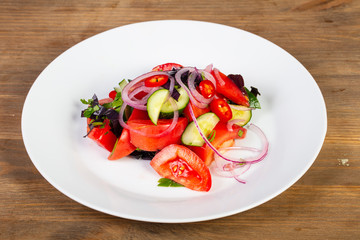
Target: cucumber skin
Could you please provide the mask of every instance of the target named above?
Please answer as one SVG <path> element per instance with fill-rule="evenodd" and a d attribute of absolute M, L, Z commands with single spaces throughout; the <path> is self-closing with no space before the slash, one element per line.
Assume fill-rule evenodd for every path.
<path fill-rule="evenodd" d="M 202 146 L 205 142 L 198 131 L 196 126 L 194 122 L 191 122 L 186 128 L 183 133 L 181 139 L 181 140 L 184 145 L 195 146 Z M 197 120 L 200 127 L 201 128 L 202 126 L 202 121 L 209 122 L 210 120 L 214 121 L 212 123 L 212 128 L 206 129 L 202 129 L 205 136 L 209 135 L 211 132 L 215 127 L 220 120 L 215 113 L 209 112 L 198 117 Z M 191 141 L 186 140 L 191 138 Z M 193 135 L 190 138 L 189 135 Z M 193 133 L 196 132 L 195 134 Z"/>
<path fill-rule="evenodd" d="M 242 118 L 243 117 L 237 118 L 234 117 L 230 120 L 239 119 L 245 120 L 245 123 L 234 123 L 239 126 L 244 126 L 251 120 L 252 116 L 252 111 L 250 111 L 252 110 L 248 111 L 250 115 L 248 117 Z M 236 111 L 245 112 L 245 111 L 236 110 L 232 108 L 231 107 L 232 106 L 234 106 L 232 105 L 231 104 L 229 105 L 231 109 L 233 116 L 235 115 Z M 236 106 L 235 104 L 234 107 L 235 106 Z"/>
<path fill-rule="evenodd" d="M 147 109 L 148 115 L 151 121 L 156 125 L 160 115 L 161 108 L 163 104 L 163 102 L 159 101 L 161 102 L 158 101 L 159 99 L 163 101 L 165 101 L 169 93 L 169 90 L 165 89 L 161 89 L 156 91 L 148 98 L 147 103 Z M 156 101 L 156 104 L 153 103 Z M 160 95 L 160 99 L 159 97 Z"/>
<path fill-rule="evenodd" d="M 174 100 L 178 107 L 179 115 L 182 114 L 183 110 L 185 109 L 189 102 L 189 97 L 184 89 L 180 88 L 178 90 L 180 94 L 178 101 Z M 172 118 L 173 116 L 173 112 L 174 112 L 171 108 L 171 107 L 165 105 L 169 103 L 167 101 L 163 106 L 160 111 L 160 118 Z"/>
<path fill-rule="evenodd" d="M 162 112 L 160 112 L 159 119 L 169 119 L 173 118 L 174 114 L 173 112 L 168 113 Z M 182 110 L 178 110 L 179 116 L 182 114 L 184 109 L 180 109 Z"/>
<path fill-rule="evenodd" d="M 176 103 L 178 107 L 179 116 L 180 115 L 181 115 L 186 107 L 189 103 L 189 97 L 184 89 L 180 88 L 178 90 L 180 94 L 179 101 L 174 100 Z M 167 109 L 163 106 L 160 111 L 160 117 L 158 118 L 164 118 L 166 119 L 173 118 L 174 115 L 172 110 L 168 108 Z"/>

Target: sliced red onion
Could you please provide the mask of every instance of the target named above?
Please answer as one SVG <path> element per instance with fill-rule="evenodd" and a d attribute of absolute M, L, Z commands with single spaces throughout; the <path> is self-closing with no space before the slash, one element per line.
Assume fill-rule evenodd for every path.
<path fill-rule="evenodd" d="M 263 146 L 261 151 L 258 155 L 258 156 L 254 158 L 242 159 L 234 159 L 223 156 L 210 142 L 207 138 L 203 133 L 197 121 L 194 113 L 192 109 L 193 108 L 189 108 L 189 111 L 195 125 L 206 144 L 213 150 L 215 154 L 219 156 L 223 159 L 231 162 L 238 163 L 247 163 L 251 164 L 259 162 L 264 159 L 267 154 L 268 150 L 268 146 L 269 144 L 265 135 L 265 134 L 261 131 L 262 130 L 253 124 L 249 124 L 251 125 L 247 128 L 250 130 L 254 131 L 259 136 Z"/>
<path fill-rule="evenodd" d="M 204 70 L 206 72 L 211 73 L 211 72 L 213 68 L 213 64 L 209 64 Z"/>
<path fill-rule="evenodd" d="M 216 81 L 214 77 L 213 78 L 212 74 L 204 70 L 205 71 L 201 71 L 201 74 L 204 74 L 205 79 L 206 79 L 212 82 L 216 90 Z"/>
<path fill-rule="evenodd" d="M 227 122 L 227 130 L 231 132 L 233 131 L 233 125 L 238 123 L 242 124 L 246 122 L 242 119 L 234 119 Z"/>
<path fill-rule="evenodd" d="M 246 111 L 254 110 L 256 108 L 245 107 L 247 106 L 235 105 L 231 105 L 230 107 L 235 110 Z"/>
<path fill-rule="evenodd" d="M 208 105 L 213 99 L 213 97 L 208 99 L 207 99 L 204 97 L 196 90 L 194 82 L 196 78 L 197 71 L 195 71 L 191 73 L 188 79 L 188 86 L 191 93 L 198 102 L 203 105 Z"/>
<path fill-rule="evenodd" d="M 158 134 L 145 134 L 144 131 L 139 130 L 132 128 L 127 124 L 124 122 L 123 117 L 125 109 L 127 105 L 126 103 L 123 103 L 122 107 L 120 108 L 119 117 L 119 122 L 122 127 L 129 130 L 130 131 L 132 131 L 144 136 L 149 137 L 161 137 L 166 135 L 170 133 L 175 127 L 178 122 L 179 114 L 177 106 L 174 99 L 172 98 L 169 99 L 169 100 L 174 110 L 174 115 L 172 119 L 172 121 L 169 127 L 164 131 Z"/>
<path fill-rule="evenodd" d="M 168 81 L 170 81 L 169 92 L 169 97 L 171 97 L 173 93 L 175 84 L 175 79 L 171 76 L 170 75 Z"/>
<path fill-rule="evenodd" d="M 247 182 L 244 180 L 239 178 L 241 175 L 248 171 L 251 166 L 251 164 L 243 164 L 245 165 L 236 164 L 236 167 L 232 169 L 226 170 L 221 169 L 223 168 L 214 167 L 212 168 L 217 175 L 223 177 L 229 178 L 233 178 L 237 180 L 239 182 L 244 184 Z"/>
<path fill-rule="evenodd" d="M 195 70 L 194 68 L 186 67 L 187 68 L 183 68 L 176 73 L 175 78 L 175 79 L 180 86 L 186 91 L 190 99 L 191 103 L 192 103 L 196 106 L 200 108 L 204 108 L 207 107 L 207 104 L 203 104 L 195 99 L 191 92 L 187 87 L 182 81 L 181 78 L 182 74 L 188 71 L 191 73 Z"/>
<path fill-rule="evenodd" d="M 124 88 L 122 92 L 122 98 L 124 102 L 132 107 L 141 110 L 146 110 L 146 106 L 144 104 L 140 104 L 138 100 L 131 99 L 129 96 L 131 93 L 131 92 L 135 90 L 134 88 L 138 86 L 135 86 L 140 82 L 148 78 L 155 76 L 163 75 L 169 77 L 169 74 L 166 72 L 160 72 L 156 71 L 158 72 L 149 72 L 142 75 L 136 78 L 127 84 Z"/>
<path fill-rule="evenodd" d="M 221 86 L 225 85 L 225 83 L 222 79 L 222 77 L 221 77 L 218 69 L 216 68 L 214 68 L 213 71 L 215 75 L 215 76 L 217 79 L 220 86 Z"/>
<path fill-rule="evenodd" d="M 136 101 L 137 104 L 141 105 L 145 105 L 147 102 L 147 100 L 151 94 L 160 89 L 160 87 L 152 87 L 150 88 L 145 86 L 141 86 L 136 89 L 129 94 L 129 98 L 134 101 Z M 134 99 L 135 95 L 141 92 L 143 92 L 148 93 L 141 99 Z"/>
<path fill-rule="evenodd" d="M 254 148 L 249 147 L 239 146 L 224 148 L 219 149 L 219 151 L 224 150 L 245 150 L 257 152 L 259 153 L 255 156 L 253 157 L 249 157 L 242 159 L 224 158 L 223 156 L 219 155 L 221 158 L 231 162 L 237 163 L 241 163 L 252 164 L 262 161 L 266 156 L 268 152 L 269 144 L 267 139 L 265 135 L 260 128 L 253 124 L 250 124 L 247 128 L 247 129 L 252 131 L 256 134 L 257 134 L 260 139 L 262 145 L 261 150 Z M 216 160 L 216 155 L 215 158 Z"/>

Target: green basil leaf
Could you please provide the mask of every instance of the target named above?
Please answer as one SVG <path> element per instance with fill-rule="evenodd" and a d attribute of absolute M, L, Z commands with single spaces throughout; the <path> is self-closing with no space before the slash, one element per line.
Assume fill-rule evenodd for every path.
<path fill-rule="evenodd" d="M 245 87 L 245 90 L 249 98 L 249 104 L 250 106 L 248 107 L 254 108 L 261 109 L 260 103 L 255 95 L 251 92 Z"/>
<path fill-rule="evenodd" d="M 156 186 L 163 187 L 182 187 L 184 186 L 170 179 L 164 178 L 162 178 L 158 180 L 158 183 L 160 183 Z"/>

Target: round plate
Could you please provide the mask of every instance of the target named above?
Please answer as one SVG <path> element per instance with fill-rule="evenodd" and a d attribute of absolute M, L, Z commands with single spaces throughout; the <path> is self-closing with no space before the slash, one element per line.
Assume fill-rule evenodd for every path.
<path fill-rule="evenodd" d="M 214 219 L 238 213 L 255 207 L 273 198 L 294 184 L 310 167 L 320 151 L 326 132 L 327 125 L 326 110 L 322 95 L 315 81 L 306 69 L 291 55 L 276 45 L 258 36 L 242 30 L 218 24 L 193 21 L 153 21 L 127 25 L 104 32 L 79 43 L 56 58 L 38 77 L 29 91 L 23 108 L 22 123 L 23 140 L 28 153 L 35 166 L 48 182 L 67 196 L 84 205 L 102 212 L 129 219 L 154 222 L 190 222 Z M 259 90 L 262 109 L 253 111 L 253 117 L 251 121 L 264 131 L 270 143 L 269 153 L 265 160 L 253 166 L 243 177 L 248 183 L 242 184 L 233 179 L 226 179 L 213 175 L 213 185 L 209 193 L 197 192 L 184 188 L 167 188 L 157 187 L 158 175 L 150 166 L 149 162 L 127 158 L 115 161 L 107 161 L 108 153 L 90 140 L 82 137 L 86 132 L 86 120 L 80 117 L 80 111 L 86 107 L 80 102 L 81 98 L 90 99 L 95 92 L 102 99 L 124 78 L 130 79 L 149 71 L 154 66 L 166 62 L 176 62 L 186 66 L 194 66 L 204 68 L 211 63 L 226 74 L 239 73 L 244 77 L 246 86 L 256 86 Z M 239 144 L 256 144 L 256 138 Z"/>

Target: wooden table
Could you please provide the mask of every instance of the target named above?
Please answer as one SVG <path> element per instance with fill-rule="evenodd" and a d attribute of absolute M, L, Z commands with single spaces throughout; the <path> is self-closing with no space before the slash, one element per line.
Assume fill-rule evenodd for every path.
<path fill-rule="evenodd" d="M 192 1 L 154 0 L 140 1 L 78 1 L 36 0 L 32 1 L 2 0 L 0 4 L 0 239 L 219 239 L 360 239 L 360 74 L 360 1 L 342 0 L 259 0 L 245 1 L 227 0 L 223 1 L 205 0 Z M 136 22 L 160 19 L 186 19 L 208 21 L 240 28 L 264 37 L 285 49 L 298 59 L 312 73 L 324 96 L 328 112 L 328 130 L 324 145 L 314 164 L 304 176 L 289 189 L 269 202 L 248 211 L 220 219 L 203 222 L 184 224 L 162 224 L 141 222 L 117 218 L 88 208 L 68 198 L 49 184 L 38 172 L 27 155 L 22 139 L 20 123 L 22 107 L 27 93 L 39 73 L 58 55 L 75 44 L 93 35 L 118 26 Z"/>

